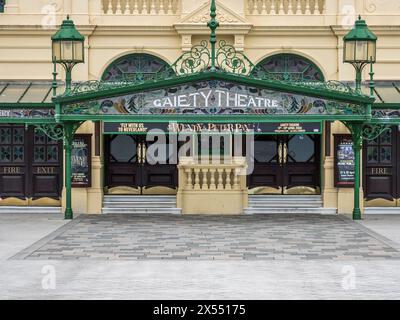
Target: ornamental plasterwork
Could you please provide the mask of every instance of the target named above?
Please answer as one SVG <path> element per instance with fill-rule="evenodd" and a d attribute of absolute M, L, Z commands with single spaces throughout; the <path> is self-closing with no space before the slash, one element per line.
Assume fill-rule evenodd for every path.
<path fill-rule="evenodd" d="M 210 2 L 207 2 L 190 14 L 182 19 L 178 24 L 206 24 L 210 19 Z M 245 19 L 228 8 L 219 2 L 217 10 L 217 20 L 222 24 L 228 24 L 233 23 L 238 24 L 247 24 Z"/>

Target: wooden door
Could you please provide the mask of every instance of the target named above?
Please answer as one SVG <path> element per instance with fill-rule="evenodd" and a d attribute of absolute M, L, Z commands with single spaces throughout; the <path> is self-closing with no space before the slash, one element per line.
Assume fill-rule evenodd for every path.
<path fill-rule="evenodd" d="M 367 204 L 374 206 L 397 206 L 397 201 L 400 197 L 399 193 L 400 187 L 398 175 L 400 168 L 398 160 L 400 157 L 399 145 L 400 141 L 397 127 L 392 127 L 390 131 L 386 131 L 379 137 L 374 140 L 364 142 L 363 162 L 364 164 L 364 191 Z"/>
<path fill-rule="evenodd" d="M 284 193 L 291 194 L 299 194 L 320 193 L 320 135 L 292 135 L 281 138 L 284 142 L 283 178 L 284 189 Z"/>

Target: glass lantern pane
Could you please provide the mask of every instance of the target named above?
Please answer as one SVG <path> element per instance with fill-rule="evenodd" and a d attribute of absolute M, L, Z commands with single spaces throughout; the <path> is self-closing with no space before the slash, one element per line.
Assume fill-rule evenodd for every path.
<path fill-rule="evenodd" d="M 83 43 L 81 42 L 74 42 L 74 60 L 77 61 L 83 61 Z"/>
<path fill-rule="evenodd" d="M 375 62 L 376 60 L 376 42 L 372 42 L 372 41 L 368 43 L 368 51 L 369 59 L 370 61 L 372 56 L 372 61 Z"/>
<path fill-rule="evenodd" d="M 62 52 L 61 56 L 61 60 L 68 61 L 74 60 L 73 59 L 73 42 L 71 41 L 62 41 L 61 44 L 61 52 Z"/>
<path fill-rule="evenodd" d="M 354 61 L 355 59 L 355 42 L 353 41 L 348 41 L 350 42 L 345 42 L 345 61 Z"/>
<path fill-rule="evenodd" d="M 357 41 L 356 44 L 356 49 L 355 51 L 356 59 L 354 60 L 359 61 L 367 61 L 368 59 L 368 43 L 365 41 Z"/>
<path fill-rule="evenodd" d="M 53 61 L 60 61 L 61 59 L 61 43 L 59 42 L 53 42 L 53 46 L 52 44 L 53 49 L 52 51 L 53 57 Z"/>

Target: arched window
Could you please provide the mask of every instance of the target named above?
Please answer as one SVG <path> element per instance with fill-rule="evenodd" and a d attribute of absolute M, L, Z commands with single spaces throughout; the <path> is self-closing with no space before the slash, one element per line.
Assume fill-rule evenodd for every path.
<path fill-rule="evenodd" d="M 323 81 L 325 80 L 322 72 L 313 62 L 301 56 L 293 54 L 278 54 L 267 58 L 260 62 L 254 69 L 252 73 L 255 77 L 258 73 L 269 74 L 273 79 L 290 81 Z"/>
<path fill-rule="evenodd" d="M 157 57 L 147 54 L 130 54 L 120 58 L 115 61 L 107 68 L 102 77 L 102 81 L 122 81 L 147 80 L 151 79 L 154 75 L 162 71 L 167 71 L 167 74 L 173 76 L 173 71 L 167 63 L 161 59 Z"/>

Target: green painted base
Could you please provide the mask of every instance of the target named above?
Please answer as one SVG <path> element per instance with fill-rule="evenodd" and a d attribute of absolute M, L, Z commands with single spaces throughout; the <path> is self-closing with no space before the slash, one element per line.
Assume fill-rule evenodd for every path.
<path fill-rule="evenodd" d="M 65 212 L 65 220 L 72 220 L 73 218 L 73 213 L 72 209 L 66 209 Z"/>
<path fill-rule="evenodd" d="M 353 214 L 353 220 L 362 220 L 361 210 L 359 209 L 354 209 Z"/>

